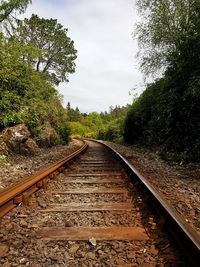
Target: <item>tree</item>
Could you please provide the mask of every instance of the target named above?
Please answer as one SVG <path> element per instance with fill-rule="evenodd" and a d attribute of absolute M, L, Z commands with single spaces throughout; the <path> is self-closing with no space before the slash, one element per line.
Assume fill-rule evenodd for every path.
<path fill-rule="evenodd" d="M 137 4 L 143 19 L 137 26 L 136 32 L 141 50 L 140 52 L 141 66 L 146 73 L 152 73 L 158 68 L 165 71 L 163 77 L 158 79 L 153 83 L 149 85 L 139 98 L 134 102 L 127 115 L 124 124 L 124 137 L 125 141 L 131 144 L 135 142 L 140 142 L 144 145 L 155 146 L 165 158 L 184 161 L 199 160 L 200 156 L 200 140 L 199 136 L 200 126 L 200 119 L 199 115 L 200 109 L 200 61 L 199 57 L 200 51 L 200 0 L 138 0 Z"/>
<path fill-rule="evenodd" d="M 74 109 L 70 107 L 70 109 L 67 108 L 67 113 L 69 122 L 70 121 L 72 121 L 76 122 L 75 121 L 77 122 L 82 120 L 82 116 L 79 110 L 78 109 Z"/>
<path fill-rule="evenodd" d="M 66 108 L 68 111 L 71 109 L 71 105 L 70 102 L 68 102 Z"/>
<path fill-rule="evenodd" d="M 40 49 L 40 54 L 32 63 L 34 68 L 39 72 L 43 73 L 43 76 L 52 81 L 53 83 L 58 84 L 61 82 L 68 81 L 68 73 L 75 73 L 75 65 L 74 61 L 77 56 L 77 52 L 74 47 L 74 43 L 67 35 L 68 30 L 58 23 L 56 19 L 48 19 L 40 18 L 36 15 L 33 14 L 31 18 L 23 21 L 19 21 L 18 28 L 16 34 L 17 39 L 24 45 L 32 45 Z M 29 57 L 24 55 L 24 61 L 30 61 Z"/>
<path fill-rule="evenodd" d="M 199 38 L 200 16 L 200 0 L 138 0 L 137 5 L 139 13 L 143 19 L 137 24 L 135 31 L 135 36 L 138 40 L 140 49 L 139 56 L 142 70 L 147 74 L 150 74 L 158 72 L 163 72 L 170 64 L 172 60 L 175 56 L 180 54 L 180 51 L 185 43 L 190 39 Z"/>
<path fill-rule="evenodd" d="M 9 26 L 11 26 L 11 28 L 13 28 L 13 24 L 16 20 L 16 16 L 19 14 L 20 14 L 24 13 L 28 5 L 28 4 L 32 2 L 31 0 L 12 0 L 6 1 L 2 0 L 0 6 L 0 29 L 2 32 L 4 27 L 7 31 L 9 30 Z"/>

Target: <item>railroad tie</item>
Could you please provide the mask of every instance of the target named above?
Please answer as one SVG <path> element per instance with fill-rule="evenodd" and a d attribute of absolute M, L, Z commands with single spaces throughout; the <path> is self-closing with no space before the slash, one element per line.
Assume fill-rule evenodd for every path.
<path fill-rule="evenodd" d="M 64 227 L 66 228 L 58 227 L 44 227 L 44 228 L 37 232 L 37 238 L 39 239 L 52 241 L 55 240 L 64 241 L 62 240 L 73 241 L 87 241 L 91 238 L 94 238 L 99 241 L 126 240 L 135 240 L 139 241 L 148 240 L 148 237 L 144 229 L 140 227 Z"/>

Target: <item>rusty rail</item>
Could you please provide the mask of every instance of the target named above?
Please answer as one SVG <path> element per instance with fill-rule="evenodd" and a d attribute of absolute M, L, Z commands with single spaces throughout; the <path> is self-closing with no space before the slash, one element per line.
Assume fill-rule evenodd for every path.
<path fill-rule="evenodd" d="M 48 182 L 52 179 L 56 177 L 59 173 L 63 171 L 69 162 L 77 157 L 84 151 L 85 151 L 88 145 L 85 141 L 82 141 L 83 143 L 82 147 L 70 155 L 66 157 L 52 165 L 40 171 L 35 175 L 25 179 L 24 181 L 5 189 L 1 191 L 0 192 L 0 218 L 2 217 L 15 207 L 22 202 L 27 204 L 29 196 L 41 188 L 45 188 Z"/>
<path fill-rule="evenodd" d="M 199 266 L 200 260 L 200 236 L 185 220 L 166 200 L 163 195 L 154 188 L 147 179 L 140 174 L 127 160 L 114 149 L 109 146 L 103 142 L 92 139 L 85 139 L 92 141 L 102 144 L 109 150 L 113 153 L 116 158 L 120 161 L 126 170 L 130 178 L 132 183 L 136 185 L 145 196 L 145 198 L 148 202 L 153 208 L 156 212 L 160 218 L 159 225 L 166 228 L 173 236 L 176 242 L 180 248 L 184 253 L 188 259 L 192 266 Z"/>

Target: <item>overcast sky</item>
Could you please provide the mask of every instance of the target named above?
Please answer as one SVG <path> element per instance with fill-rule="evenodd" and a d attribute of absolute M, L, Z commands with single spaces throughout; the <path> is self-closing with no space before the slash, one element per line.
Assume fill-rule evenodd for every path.
<path fill-rule="evenodd" d="M 128 94 L 132 88 L 136 88 L 137 92 L 141 92 L 143 83 L 142 76 L 138 68 L 138 64 L 135 58 L 138 49 L 137 44 L 132 37 L 133 28 L 137 18 L 136 17 L 135 0 L 33 0 L 26 13 L 27 18 L 33 13 L 45 18 L 56 18 L 66 28 L 68 28 L 68 35 L 75 42 L 75 47 L 78 51 L 78 57 L 76 61 L 76 72 L 69 76 L 69 83 L 63 83 L 59 85 L 59 91 L 64 97 L 64 106 L 69 100 L 72 107 L 78 106 L 81 112 L 103 111 L 108 110 L 110 105 L 125 105 L 132 102 L 133 95 Z"/>

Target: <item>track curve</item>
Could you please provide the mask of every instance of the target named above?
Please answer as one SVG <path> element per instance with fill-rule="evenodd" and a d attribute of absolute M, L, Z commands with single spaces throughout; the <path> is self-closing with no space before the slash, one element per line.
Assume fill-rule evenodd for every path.
<path fill-rule="evenodd" d="M 170 220 L 163 209 L 168 205 L 161 201 L 162 207 L 153 199 L 158 195 L 151 196 L 148 191 L 150 187 L 143 181 L 143 186 L 138 179 L 139 174 L 117 153 L 104 145 L 87 139 L 88 149 L 84 148 L 85 153 L 76 158 L 75 162 L 66 163 L 54 173 L 54 178 L 39 191 L 23 205 L 18 206 L 7 215 L 3 217 L 0 232 L 0 256 L 4 247 L 5 254 L 0 260 L 0 265 L 9 262 L 22 266 L 36 266 L 33 264 L 40 264 L 39 266 L 157 266 L 189 266 L 190 263 L 197 267 L 198 257 L 198 238 L 194 237 L 196 249 L 192 244 L 191 257 L 185 258 L 186 253 L 181 252 L 174 241 L 174 236 L 169 236 L 165 229 L 173 229 L 172 233 L 179 231 Z M 182 250 L 188 249 L 184 244 Z M 34 256 L 29 258 L 29 253 Z M 183 234 L 181 229 L 179 235 Z"/>

